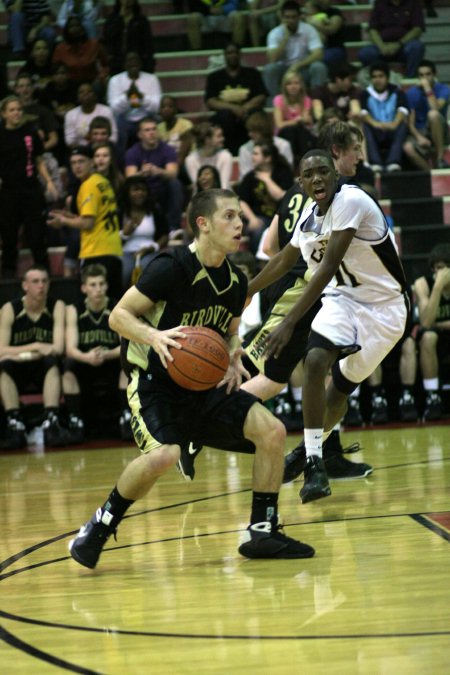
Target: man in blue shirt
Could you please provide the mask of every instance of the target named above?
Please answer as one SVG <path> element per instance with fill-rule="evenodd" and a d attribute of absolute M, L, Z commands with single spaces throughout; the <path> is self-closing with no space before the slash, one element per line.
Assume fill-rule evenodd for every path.
<path fill-rule="evenodd" d="M 436 168 L 447 168 L 449 165 L 444 158 L 445 147 L 448 139 L 447 113 L 450 97 L 450 87 L 436 80 L 436 65 L 430 60 L 423 60 L 419 65 L 417 73 L 418 79 L 418 85 L 412 87 L 406 92 L 410 113 L 409 123 L 410 137 L 405 144 L 404 149 L 410 160 L 418 167 L 425 170 L 430 168 L 428 159 L 430 155 Z"/>

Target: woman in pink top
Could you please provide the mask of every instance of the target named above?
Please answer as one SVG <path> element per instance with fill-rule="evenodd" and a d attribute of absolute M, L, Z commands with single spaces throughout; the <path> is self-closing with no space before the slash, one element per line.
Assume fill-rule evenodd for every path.
<path fill-rule="evenodd" d="M 283 77 L 281 85 L 281 93 L 273 99 L 274 109 L 273 113 L 275 126 L 277 130 L 277 135 L 287 139 L 291 144 L 294 153 L 295 165 L 306 151 L 314 146 L 315 139 L 312 133 L 313 123 L 311 98 L 306 94 L 304 81 L 301 75 L 294 71 L 288 70 Z"/>

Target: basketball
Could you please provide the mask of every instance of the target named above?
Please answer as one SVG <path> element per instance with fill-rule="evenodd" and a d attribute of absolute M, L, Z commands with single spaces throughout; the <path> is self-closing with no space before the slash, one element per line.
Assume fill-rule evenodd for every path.
<path fill-rule="evenodd" d="M 177 340 L 181 345 L 181 350 L 174 347 L 168 349 L 174 360 L 168 363 L 167 371 L 172 380 L 180 386 L 192 391 L 203 391 L 215 387 L 222 379 L 227 371 L 229 364 L 229 352 L 225 340 L 217 333 L 211 329 L 203 327 L 192 327 L 186 326 L 181 329 L 188 337 Z"/>

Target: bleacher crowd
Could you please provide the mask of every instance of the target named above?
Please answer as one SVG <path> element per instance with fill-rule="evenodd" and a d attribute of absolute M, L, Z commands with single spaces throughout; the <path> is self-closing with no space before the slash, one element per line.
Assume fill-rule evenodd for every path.
<path fill-rule="evenodd" d="M 358 65 L 347 58 L 344 12 L 328 0 L 271 2 L 204 2 L 193 0 L 185 7 L 190 48 L 201 49 L 204 33 L 225 34 L 223 60 L 204 77 L 204 100 L 209 113 L 183 113 L 180 102 L 162 90 L 154 53 L 151 22 L 137 0 L 118 0 L 100 23 L 100 5 L 89 0 L 64 0 L 55 16 L 47 0 L 24 0 L 20 3 L 7 2 L 10 59 L 22 63 L 2 95 L 0 135 L 0 231 L 2 242 L 2 279 L 16 278 L 19 247 L 30 248 L 35 265 L 23 277 L 24 298 L 3 306 L 0 322 L 1 395 L 6 414 L 6 447 L 23 447 L 26 441 L 19 396 L 28 386 L 22 365 L 37 360 L 41 367 L 33 385 L 43 390 L 45 440 L 49 446 L 81 441 L 85 433 L 80 397 L 87 376 L 80 364 L 98 369 L 104 376 L 105 354 L 118 365 L 118 345 L 107 331 L 107 316 L 112 300 L 127 290 L 146 263 L 164 247 L 191 241 L 183 216 L 192 193 L 212 187 L 233 187 L 240 198 L 245 224 L 243 246 L 264 264 L 264 237 L 284 195 L 294 183 L 301 155 L 316 145 L 323 126 L 345 120 L 363 132 L 364 142 L 356 179 L 376 197 L 376 174 L 447 167 L 449 87 L 439 81 L 434 63 L 427 58 L 421 36 L 426 24 L 421 0 L 375 0 L 369 19 L 369 43 L 360 49 Z M 439 360 L 449 357 L 449 252 L 445 247 L 430 257 L 430 274 L 415 284 L 418 309 L 416 331 L 407 336 L 414 346 L 397 357 L 412 360 L 407 377 L 400 371 L 402 389 L 398 414 L 404 420 L 417 419 L 420 413 L 413 396 L 419 357 L 425 395 L 423 414 L 426 420 L 439 419 L 444 412 L 439 392 Z M 81 276 L 82 303 L 68 309 L 48 296 L 48 250 L 52 245 L 65 247 L 64 276 Z M 389 420 L 380 375 L 373 375 L 371 422 L 378 423 Z M 260 69 L 242 64 L 241 47 L 266 45 L 266 64 Z M 129 416 L 120 369 L 113 372 L 121 394 L 119 410 L 122 437 L 129 438 Z M 41 334 L 35 327 L 44 313 L 56 323 Z M 356 400 L 350 404 L 348 424 L 362 421 Z M 84 331 L 102 339 L 79 346 Z M 93 324 L 105 322 L 102 329 L 82 328 L 81 316 Z M 66 408 L 65 417 L 58 412 L 62 392 Z M 429 16 L 435 12 L 431 1 L 424 7 Z M 92 276 L 96 279 L 97 294 L 89 287 Z M 282 394 L 280 415 L 287 413 Z M 410 79 L 404 87 L 398 73 Z M 32 293 L 34 283 L 41 288 L 37 296 Z"/>

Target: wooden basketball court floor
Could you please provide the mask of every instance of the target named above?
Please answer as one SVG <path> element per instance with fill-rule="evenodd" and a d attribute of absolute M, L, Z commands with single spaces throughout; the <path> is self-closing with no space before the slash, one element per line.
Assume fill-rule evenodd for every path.
<path fill-rule="evenodd" d="M 366 480 L 332 482 L 332 497 L 302 506 L 298 497 L 301 480 L 283 487 L 279 505 L 287 533 L 316 547 L 316 557 L 304 561 L 252 561 L 241 558 L 236 549 L 249 518 L 251 458 L 207 449 L 198 458 L 196 479 L 186 484 L 175 470 L 166 475 L 144 501 L 136 503 L 119 529 L 117 542 L 110 540 L 95 572 L 78 566 L 68 555 L 67 543 L 79 527 L 104 500 L 124 465 L 136 455 L 133 447 L 82 448 L 48 453 L 26 451 L 0 455 L 1 562 L 0 567 L 0 671 L 1 675 L 68 673 L 208 675 L 214 673 L 279 675 L 288 674 L 450 674 L 450 429 L 448 425 L 355 430 L 342 434 L 345 445 L 359 439 L 364 450 L 353 458 L 373 463 L 374 475 Z M 293 448 L 298 437 L 290 436 L 286 447 Z"/>

